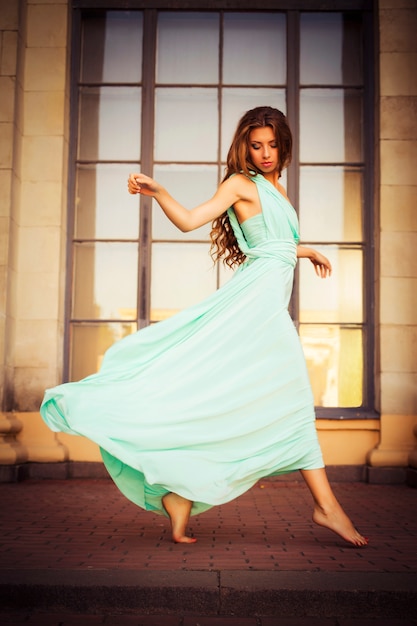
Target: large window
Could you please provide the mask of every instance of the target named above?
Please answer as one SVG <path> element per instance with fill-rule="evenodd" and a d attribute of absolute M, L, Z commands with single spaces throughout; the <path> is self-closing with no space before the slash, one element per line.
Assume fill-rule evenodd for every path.
<path fill-rule="evenodd" d="M 171 11 L 168 3 L 133 3 L 130 10 L 90 8 L 80 0 L 74 22 L 73 119 L 77 118 L 77 134 L 73 128 L 73 192 L 71 198 L 70 254 L 71 272 L 68 291 L 67 376 L 72 381 L 97 370 L 105 350 L 116 340 L 148 324 L 155 323 L 205 297 L 230 278 L 230 271 L 212 264 L 209 254 L 209 225 L 185 234 L 178 231 L 148 197 L 131 197 L 125 189 L 128 172 L 141 169 L 163 183 L 178 200 L 191 208 L 212 195 L 223 175 L 227 151 L 238 119 L 247 109 L 266 104 L 282 109 L 288 116 L 295 138 L 294 160 L 284 179 L 299 215 L 302 241 L 321 249 L 332 261 L 335 277 L 326 281 L 317 280 L 308 261 L 299 262 L 291 312 L 300 332 L 317 406 L 329 410 L 346 408 L 346 416 L 371 407 L 372 345 L 370 318 L 371 245 L 372 181 L 370 173 L 372 130 L 367 123 L 367 102 L 371 100 L 372 82 L 365 47 L 370 37 L 367 15 L 358 9 L 327 11 L 295 10 L 293 2 L 279 9 L 250 10 L 248 2 L 241 1 L 224 11 L 200 1 L 198 10 L 180 10 L 181 1 Z"/>

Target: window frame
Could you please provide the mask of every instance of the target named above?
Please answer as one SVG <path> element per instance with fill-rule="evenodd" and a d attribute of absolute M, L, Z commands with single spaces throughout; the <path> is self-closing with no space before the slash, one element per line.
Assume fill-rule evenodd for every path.
<path fill-rule="evenodd" d="M 155 78 L 156 40 L 155 36 L 158 11 L 167 10 L 230 12 L 236 11 L 271 12 L 285 12 L 287 25 L 287 117 L 293 133 L 293 161 L 288 170 L 287 187 L 294 206 L 299 206 L 299 181 L 300 169 L 299 146 L 300 84 L 299 26 L 301 12 L 361 12 L 363 17 L 363 31 L 362 35 L 364 80 L 363 95 L 363 163 L 364 196 L 363 225 L 364 233 L 363 250 L 364 320 L 362 326 L 364 346 L 363 357 L 363 406 L 359 408 L 316 407 L 317 418 L 331 419 L 353 419 L 376 418 L 375 403 L 375 290 L 370 288 L 375 284 L 375 244 L 377 205 L 376 185 L 377 157 L 375 142 L 377 123 L 375 112 L 376 82 L 377 78 L 375 17 L 377 13 L 377 0 L 264 0 L 261 8 L 255 8 L 250 0 L 190 0 L 72 0 L 70 4 L 71 19 L 70 82 L 70 136 L 69 147 L 67 272 L 65 296 L 64 358 L 63 378 L 69 380 L 69 365 L 71 326 L 74 321 L 71 316 L 71 303 L 73 288 L 73 247 L 75 192 L 77 158 L 79 73 L 81 58 L 81 26 L 83 13 L 111 10 L 142 10 L 143 18 L 142 119 L 149 123 L 142 123 L 141 148 L 141 168 L 151 173 L 154 163 L 153 142 Z M 140 231 L 137 312 L 138 329 L 149 325 L 150 297 L 150 278 L 152 239 L 152 198 L 140 196 Z M 297 328 L 299 304 L 299 278 L 296 270 L 290 312 Z"/>

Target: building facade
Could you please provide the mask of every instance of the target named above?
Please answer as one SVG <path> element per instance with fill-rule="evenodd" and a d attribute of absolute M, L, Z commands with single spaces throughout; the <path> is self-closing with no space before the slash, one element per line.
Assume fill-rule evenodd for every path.
<path fill-rule="evenodd" d="M 120 337 L 157 322 L 204 297 L 231 277 L 221 266 L 213 269 L 209 259 L 209 229 L 179 235 L 149 200 L 130 197 L 126 191 L 126 175 L 137 168 L 155 176 L 182 202 L 193 206 L 211 195 L 222 176 L 228 144 L 239 116 L 254 106 L 269 104 L 285 111 L 294 132 L 294 157 L 284 181 L 299 215 L 302 241 L 320 248 L 332 261 L 335 271 L 331 281 L 316 282 L 308 263 L 299 262 L 291 308 L 304 347 L 316 405 L 318 431 L 327 465 L 343 467 L 347 477 L 414 482 L 417 465 L 417 264 L 413 255 L 417 240 L 417 198 L 413 167 L 417 155 L 416 0 L 338 0 L 331 2 L 267 0 L 261 3 L 184 0 L 0 0 L 0 422 L 0 475 L 4 481 L 30 475 L 64 476 L 100 472 L 98 446 L 80 437 L 52 433 L 41 420 L 38 409 L 46 388 L 96 372 L 105 349 Z"/>

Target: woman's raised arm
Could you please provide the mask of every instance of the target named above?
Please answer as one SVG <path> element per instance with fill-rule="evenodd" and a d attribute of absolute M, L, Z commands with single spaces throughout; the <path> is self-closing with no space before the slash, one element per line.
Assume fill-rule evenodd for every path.
<path fill-rule="evenodd" d="M 158 203 L 170 221 L 183 232 L 191 231 L 203 225 L 212 221 L 224 213 L 227 209 L 235 204 L 242 197 L 238 190 L 239 186 L 238 176 L 232 177 L 221 183 L 213 197 L 209 200 L 198 206 L 189 210 L 175 200 L 164 187 L 151 178 L 141 173 L 129 174 L 128 183 L 128 191 L 132 194 L 139 194 L 153 197 Z"/>

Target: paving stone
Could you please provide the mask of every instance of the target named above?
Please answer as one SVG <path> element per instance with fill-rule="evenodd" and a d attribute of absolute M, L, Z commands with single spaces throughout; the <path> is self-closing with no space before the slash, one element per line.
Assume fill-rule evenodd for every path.
<path fill-rule="evenodd" d="M 352 575 L 352 579 L 375 579 L 384 574 L 392 581 L 391 596 L 379 609 L 373 599 L 379 592 L 378 587 L 370 591 L 369 602 L 362 598 L 364 610 L 361 614 L 352 602 L 351 611 L 320 618 L 321 626 L 417 626 L 412 606 L 416 591 L 405 596 L 406 588 L 399 585 L 397 597 L 395 583 L 417 575 L 417 491 L 408 486 L 359 483 L 334 483 L 335 494 L 360 530 L 371 539 L 366 549 L 350 546 L 325 529 L 314 525 L 311 520 L 312 499 L 304 483 L 264 480 L 235 501 L 212 509 L 190 520 L 190 529 L 199 541 L 191 546 L 171 543 L 169 522 L 165 517 L 143 511 L 124 498 L 109 479 L 36 480 L 0 484 L 0 525 L 0 575 L 4 582 L 10 573 L 26 575 L 26 584 L 34 584 L 39 573 L 60 573 L 74 583 L 89 573 L 93 582 L 105 572 L 116 581 L 135 573 L 161 581 L 170 576 L 170 601 L 175 602 L 176 592 L 171 582 L 181 574 L 190 580 L 204 574 L 218 581 L 218 588 L 211 583 L 211 593 L 218 603 L 221 597 L 220 586 L 226 575 L 254 575 L 268 581 L 294 576 L 295 580 L 307 574 L 327 576 L 326 581 L 339 581 L 342 574 Z M 229 614 L 215 617 L 212 610 L 204 618 L 209 626 L 239 626 L 233 619 L 249 620 L 241 626 L 305 626 L 317 626 L 313 618 L 297 617 L 294 610 L 273 616 L 273 594 L 264 601 L 269 613 L 256 613 L 253 606 L 240 610 L 241 618 Z M 187 626 L 194 614 L 200 615 L 198 590 L 190 597 L 197 605 L 188 608 L 191 616 L 177 600 L 177 615 L 149 616 L 98 614 L 89 616 L 85 626 L 100 624 L 119 626 Z M 7 613 L 9 605 L 3 605 L 0 624 L 36 624 L 36 594 L 30 597 L 35 604 L 26 614 L 16 605 L 16 613 Z M 45 604 L 40 626 L 84 626 L 79 614 L 59 616 Z M 263 590 L 242 586 L 233 591 L 260 599 Z M 336 591 L 325 586 L 322 591 L 329 602 Z M 320 590 L 315 589 L 314 603 L 320 601 Z M 362 613 L 369 621 L 357 622 Z M 157 582 L 153 597 L 158 597 Z M 78 621 L 65 624 L 62 619 Z M 332 606 L 337 608 L 337 595 Z"/>

